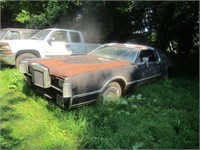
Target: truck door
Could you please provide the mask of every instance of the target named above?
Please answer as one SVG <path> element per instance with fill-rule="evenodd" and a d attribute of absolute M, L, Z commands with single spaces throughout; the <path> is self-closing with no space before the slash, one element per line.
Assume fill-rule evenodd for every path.
<path fill-rule="evenodd" d="M 45 49 L 45 55 L 47 56 L 51 56 L 49 57 L 53 56 L 66 55 L 70 55 L 71 53 L 71 51 L 67 43 L 68 43 L 67 31 L 59 30 L 57 31 L 55 31 L 50 35 L 48 40 L 47 41 L 47 47 Z"/>
<path fill-rule="evenodd" d="M 73 31 L 69 31 L 69 35 L 70 39 L 69 45 L 72 51 L 72 54 L 76 55 L 79 54 L 84 54 L 86 53 L 85 49 L 85 45 L 84 41 L 83 36 L 81 36 L 80 32 Z"/>

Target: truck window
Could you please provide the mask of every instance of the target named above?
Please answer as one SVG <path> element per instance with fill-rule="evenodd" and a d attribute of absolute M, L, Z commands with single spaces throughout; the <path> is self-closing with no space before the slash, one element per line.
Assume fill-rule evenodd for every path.
<path fill-rule="evenodd" d="M 4 39 L 3 38 L 7 32 L 8 31 L 0 30 L 0 39 Z"/>
<path fill-rule="evenodd" d="M 6 40 L 19 39 L 20 39 L 20 33 L 17 31 L 12 31 L 8 32 L 8 33 L 5 38 Z"/>
<path fill-rule="evenodd" d="M 65 31 L 56 31 L 53 33 L 51 34 L 53 35 L 49 36 L 54 38 L 54 41 L 61 41 L 68 42 L 67 36 L 67 32 Z"/>
<path fill-rule="evenodd" d="M 80 36 L 78 32 L 70 32 L 71 42 L 74 43 L 81 43 L 81 40 Z"/>

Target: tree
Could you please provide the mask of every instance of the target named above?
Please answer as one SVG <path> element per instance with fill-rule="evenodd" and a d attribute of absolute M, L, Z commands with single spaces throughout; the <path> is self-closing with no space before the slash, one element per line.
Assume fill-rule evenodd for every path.
<path fill-rule="evenodd" d="M 198 7 L 199 1 L 186 1 L 182 2 L 168 1 L 158 1 L 160 2 L 148 1 L 143 2 L 137 1 L 79 1 L 81 0 L 73 1 L 62 1 L 52 0 L 50 1 L 4 1 L 1 3 L 2 27 L 10 26 L 13 25 L 14 27 L 18 26 L 32 28 L 39 28 L 39 29 L 51 27 L 58 27 L 76 29 L 86 32 L 87 35 L 86 40 L 91 41 L 104 43 L 111 42 L 121 42 L 134 41 L 138 39 L 142 41 L 145 41 L 161 49 L 175 53 L 184 58 L 191 52 L 198 51 L 199 35 L 198 33 L 199 29 L 199 21 L 198 15 L 199 9 Z"/>

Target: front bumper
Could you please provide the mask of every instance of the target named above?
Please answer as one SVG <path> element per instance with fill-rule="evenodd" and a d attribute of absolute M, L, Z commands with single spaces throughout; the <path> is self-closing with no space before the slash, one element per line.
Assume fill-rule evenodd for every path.
<path fill-rule="evenodd" d="M 51 99 L 55 99 L 57 104 L 62 107 L 65 108 L 70 108 L 70 106 L 72 103 L 72 89 L 71 84 L 63 81 L 63 85 L 62 88 L 58 86 L 58 80 L 54 78 L 52 78 L 49 74 L 48 68 L 47 68 L 44 66 L 36 63 L 32 63 L 29 67 L 27 61 L 26 61 L 19 63 L 19 68 L 21 72 L 25 74 L 27 82 L 28 85 L 32 85 L 38 92 L 39 93 Z"/>
<path fill-rule="evenodd" d="M 0 62 L 3 64 L 11 65 L 15 65 L 15 56 L 17 55 L 13 54 L 9 54 L 9 55 L 4 54 L 0 54 Z"/>

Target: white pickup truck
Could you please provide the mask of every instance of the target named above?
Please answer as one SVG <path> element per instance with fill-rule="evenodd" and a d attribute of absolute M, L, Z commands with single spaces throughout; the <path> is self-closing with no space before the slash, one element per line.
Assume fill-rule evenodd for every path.
<path fill-rule="evenodd" d="M 85 54 L 91 51 L 97 47 L 101 45 L 99 44 L 86 44 L 84 40 L 83 34 L 79 31 L 74 30 L 49 28 L 50 29 L 47 29 L 41 30 L 31 37 L 31 39 L 22 40 L 0 41 L 0 60 L 3 64 L 14 65 L 18 66 L 20 62 L 21 61 L 26 59 L 39 58 L 51 57 L 67 55 L 74 55 Z"/>

